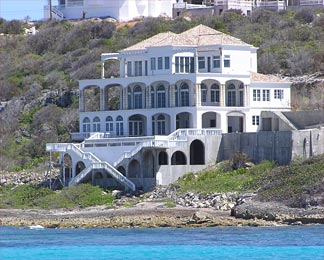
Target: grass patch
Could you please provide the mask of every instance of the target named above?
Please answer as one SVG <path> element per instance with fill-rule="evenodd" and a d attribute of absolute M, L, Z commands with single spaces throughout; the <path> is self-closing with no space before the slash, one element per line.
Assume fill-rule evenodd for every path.
<path fill-rule="evenodd" d="M 114 198 L 110 192 L 105 192 L 100 187 L 87 184 L 81 184 L 79 185 L 65 188 L 60 191 L 55 192 L 49 189 L 40 187 L 35 185 L 25 185 L 14 187 L 10 186 L 2 187 L 0 189 L 0 208 L 43 208 L 47 209 L 56 208 L 60 208 L 85 207 L 99 205 L 112 205 Z"/>
<path fill-rule="evenodd" d="M 202 171 L 201 173 L 197 174 L 192 173 L 184 175 L 176 184 L 180 186 L 181 192 L 186 192 L 191 191 L 204 194 L 215 192 L 234 192 L 251 191 L 259 188 L 262 183 L 262 178 L 266 173 L 271 171 L 275 164 L 273 162 L 265 161 L 249 169 L 242 168 L 232 171 L 224 172 L 223 167 L 216 167 L 215 169 L 211 170 Z"/>

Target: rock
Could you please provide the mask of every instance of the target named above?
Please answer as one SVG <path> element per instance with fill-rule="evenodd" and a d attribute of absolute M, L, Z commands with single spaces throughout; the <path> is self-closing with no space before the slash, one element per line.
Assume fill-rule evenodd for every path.
<path fill-rule="evenodd" d="M 112 197 L 113 195 L 116 199 L 120 199 L 122 195 L 123 192 L 119 190 L 113 190 L 112 193 Z"/>

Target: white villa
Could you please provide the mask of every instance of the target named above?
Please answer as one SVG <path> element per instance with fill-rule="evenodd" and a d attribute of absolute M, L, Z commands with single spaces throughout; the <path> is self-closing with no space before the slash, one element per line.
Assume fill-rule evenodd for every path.
<path fill-rule="evenodd" d="M 44 18 L 49 20 L 52 10 L 52 18 L 60 20 L 65 19 L 69 20 L 74 19 L 90 18 L 111 17 L 119 21 L 129 21 L 141 17 L 156 17 L 161 16 L 172 17 L 172 13 L 173 3 L 177 3 L 177 0 L 57 0 L 58 5 L 48 5 L 44 7 Z"/>
<path fill-rule="evenodd" d="M 64 185 L 72 185 L 82 182 L 90 182 L 107 187 L 117 187 L 121 185 L 133 190 L 138 189 L 148 189 L 158 184 L 165 185 L 173 182 L 185 173 L 198 171 L 216 162 L 223 133 L 256 132 L 262 128 L 273 131 L 281 129 L 280 121 L 262 117 L 261 111 L 277 113 L 281 111 L 290 111 L 290 83 L 275 77 L 257 73 L 257 48 L 238 39 L 205 26 L 200 25 L 180 34 L 169 32 L 161 33 L 116 53 L 105 53 L 101 54 L 102 68 L 102 79 L 79 80 L 80 133 L 72 133 L 72 139 L 82 143 L 58 144 L 47 144 L 47 152 L 61 152 L 62 176 Z M 120 63 L 120 78 L 105 78 L 105 73 L 111 59 Z M 95 93 L 99 94 L 95 105 L 90 105 Z"/>

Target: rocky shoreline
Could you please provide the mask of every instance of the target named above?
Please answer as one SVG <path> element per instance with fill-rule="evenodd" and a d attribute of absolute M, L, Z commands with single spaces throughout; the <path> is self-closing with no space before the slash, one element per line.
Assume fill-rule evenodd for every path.
<path fill-rule="evenodd" d="M 292 208 L 273 202 L 260 202 L 255 199 L 256 193 L 239 194 L 231 192 L 227 193 L 199 194 L 192 192 L 180 194 L 177 187 L 173 185 L 159 187 L 148 193 L 137 194 L 136 196 L 118 191 L 113 192 L 117 199 L 112 207 L 100 206 L 85 208 L 61 209 L 44 210 L 40 209 L 0 209 L 0 226 L 22 226 L 26 227 L 38 225 L 49 228 L 146 228 L 169 227 L 182 228 L 187 227 L 243 226 L 265 226 L 288 225 L 317 224 L 324 224 L 323 207 Z M 39 183 L 44 180 L 39 174 L 21 174 L 12 176 L 1 174 L 1 185 L 10 184 L 21 185 L 25 183 Z"/>

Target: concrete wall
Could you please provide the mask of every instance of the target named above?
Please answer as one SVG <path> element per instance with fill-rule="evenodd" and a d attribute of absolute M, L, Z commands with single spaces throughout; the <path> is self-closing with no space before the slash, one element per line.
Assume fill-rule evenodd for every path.
<path fill-rule="evenodd" d="M 259 162 L 263 160 L 277 161 L 280 164 L 287 164 L 291 161 L 292 141 L 292 133 L 287 131 L 288 132 L 269 132 L 247 133 L 239 133 L 223 134 L 220 151 L 218 155 L 217 161 L 219 161 L 231 159 L 236 152 L 242 152 L 247 154 L 250 160 L 254 162 Z"/>
<path fill-rule="evenodd" d="M 315 156 L 317 155 L 324 154 L 324 129 L 322 126 L 321 128 L 305 130 L 296 131 L 292 131 L 292 138 L 293 142 L 292 149 L 292 159 L 303 158 L 307 158 L 311 156 Z"/>
<path fill-rule="evenodd" d="M 319 155 L 324 153 L 324 127 L 316 129 L 303 130 L 272 132 L 240 133 L 223 134 L 221 145 L 217 159 L 219 161 L 231 159 L 236 152 L 241 152 L 246 153 L 253 162 L 258 162 L 265 160 L 275 161 L 282 165 L 290 163 L 292 159 L 303 158 L 308 158 L 311 156 Z"/>

